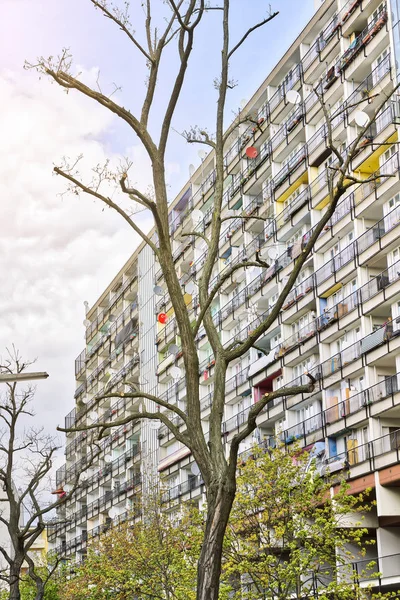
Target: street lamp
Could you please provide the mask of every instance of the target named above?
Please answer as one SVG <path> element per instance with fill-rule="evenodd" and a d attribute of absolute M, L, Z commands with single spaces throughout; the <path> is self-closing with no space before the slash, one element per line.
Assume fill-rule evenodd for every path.
<path fill-rule="evenodd" d="M 22 372 L 17 374 L 9 373 L 0 373 L 0 382 L 10 382 L 29 381 L 34 380 L 47 379 L 50 375 L 46 372 Z"/>

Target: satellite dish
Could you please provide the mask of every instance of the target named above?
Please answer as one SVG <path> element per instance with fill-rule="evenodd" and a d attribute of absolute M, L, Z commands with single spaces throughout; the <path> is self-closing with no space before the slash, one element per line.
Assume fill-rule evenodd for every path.
<path fill-rule="evenodd" d="M 357 111 L 355 114 L 355 121 L 357 125 L 361 127 L 364 127 L 368 124 L 369 120 L 370 120 L 368 114 L 363 111 Z"/>
<path fill-rule="evenodd" d="M 90 399 L 86 396 L 85 395 L 82 399 L 82 403 L 86 405 L 87 403 L 88 405 L 89 400 Z"/>
<path fill-rule="evenodd" d="M 247 157 L 253 159 L 255 159 L 258 155 L 258 151 L 256 147 L 251 146 L 247 148 L 246 148 L 245 152 Z"/>
<path fill-rule="evenodd" d="M 82 481 L 86 481 L 88 478 L 88 474 L 85 472 L 81 473 L 81 477 L 80 475 Z"/>
<path fill-rule="evenodd" d="M 301 99 L 301 98 L 300 94 L 296 91 L 292 89 L 293 90 L 289 90 L 286 94 L 286 97 L 287 101 L 291 104 L 296 104 L 300 103 Z"/>
<path fill-rule="evenodd" d="M 171 344 L 168 349 L 170 354 L 176 355 L 180 350 L 179 346 L 175 344 Z"/>
<path fill-rule="evenodd" d="M 196 170 L 194 165 L 192 164 L 190 164 L 189 167 L 189 176 L 192 177 L 195 171 Z"/>
<path fill-rule="evenodd" d="M 108 514 L 111 519 L 113 519 L 119 514 L 119 510 L 114 506 L 108 510 Z"/>
<path fill-rule="evenodd" d="M 202 211 L 197 209 L 194 209 L 191 214 L 192 218 L 195 223 L 199 223 L 203 220 L 203 216 L 204 216 Z"/>
<path fill-rule="evenodd" d="M 69 492 L 72 490 L 72 485 L 70 484 L 64 484 L 63 487 L 64 491 L 68 493 Z"/>
<path fill-rule="evenodd" d="M 199 156 L 201 160 L 204 160 L 205 156 L 206 158 L 207 152 L 204 150 L 200 149 L 198 152 L 198 156 Z"/>
<path fill-rule="evenodd" d="M 178 379 L 181 377 L 182 371 L 179 367 L 174 366 L 170 368 L 169 372 L 173 379 Z"/>
<path fill-rule="evenodd" d="M 91 321 L 87 319 L 86 318 L 83 322 L 83 324 L 85 327 L 89 327 L 91 325 Z"/>
<path fill-rule="evenodd" d="M 112 455 L 110 454 L 106 454 L 104 457 L 104 461 L 107 463 L 111 463 L 112 461 Z"/>
<path fill-rule="evenodd" d="M 149 423 L 149 428 L 152 430 L 158 430 L 161 426 L 161 421 L 157 419 L 151 419 Z"/>
<path fill-rule="evenodd" d="M 196 288 L 195 284 L 193 282 L 189 281 L 185 286 L 185 292 L 191 295 L 195 292 Z"/>
<path fill-rule="evenodd" d="M 268 256 L 271 260 L 276 260 L 279 254 L 279 253 L 277 249 L 277 248 L 270 247 L 272 248 L 268 248 L 267 252 Z"/>
<path fill-rule="evenodd" d="M 153 290 L 154 294 L 160 296 L 164 295 L 164 291 L 162 287 L 157 285 L 153 287 Z"/>
<path fill-rule="evenodd" d="M 89 418 L 93 421 L 97 420 L 98 418 L 98 413 L 95 411 L 91 411 L 88 416 L 89 416 Z"/>
<path fill-rule="evenodd" d="M 197 463 L 193 463 L 192 467 L 191 465 L 191 470 L 192 474 L 197 475 L 195 476 L 199 475 L 200 471 L 199 467 L 198 467 Z"/>
<path fill-rule="evenodd" d="M 114 314 L 110 314 L 109 316 L 109 320 L 110 322 L 114 322 L 116 320 L 116 316 Z"/>

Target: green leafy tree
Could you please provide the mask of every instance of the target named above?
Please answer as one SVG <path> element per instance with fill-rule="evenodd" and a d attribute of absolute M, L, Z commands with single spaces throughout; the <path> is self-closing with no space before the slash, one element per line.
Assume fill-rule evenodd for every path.
<path fill-rule="evenodd" d="M 279 446 L 266 452 L 257 447 L 239 468 L 237 493 L 227 532 L 225 547 L 224 577 L 231 584 L 232 598 L 244 600 L 285 600 L 289 598 L 318 598 L 322 600 L 354 600 L 361 597 L 360 587 L 352 565 L 356 561 L 364 560 L 366 574 L 371 575 L 377 571 L 376 563 L 365 560 L 368 544 L 372 543 L 367 537 L 368 531 L 363 525 L 364 513 L 371 509 L 371 502 L 366 503 L 368 492 L 356 496 L 349 494 L 349 485 L 330 474 L 321 477 L 318 473 L 312 456 L 295 446 L 289 447 Z"/>
<path fill-rule="evenodd" d="M 77 570 L 73 577 L 64 581 L 60 600 L 130 600 L 134 598 L 153 600 L 194 600 L 196 595 L 196 569 L 200 548 L 201 534 L 201 519 L 199 513 L 180 512 L 172 516 L 161 511 L 161 506 L 158 502 L 146 507 L 144 520 L 134 522 L 135 517 L 109 530 L 90 546 L 85 562 Z"/>
<path fill-rule="evenodd" d="M 42 580 L 46 582 L 44 590 L 43 600 L 60 600 L 59 590 L 59 586 L 62 579 L 62 573 L 52 573 L 52 568 L 47 566 L 36 566 L 36 573 L 40 576 Z M 22 575 L 19 583 L 21 600 L 37 600 L 37 586 L 34 580 L 27 575 Z M 3 590 L 0 594 L 0 600 L 9 600 L 9 590 Z"/>

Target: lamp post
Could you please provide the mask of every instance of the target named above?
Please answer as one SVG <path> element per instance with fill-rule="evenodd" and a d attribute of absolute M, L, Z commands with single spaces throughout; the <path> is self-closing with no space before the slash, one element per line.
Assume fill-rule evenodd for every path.
<path fill-rule="evenodd" d="M 22 372 L 20 373 L 0 373 L 0 382 L 13 382 L 26 381 L 46 379 L 50 376 L 47 372 Z"/>

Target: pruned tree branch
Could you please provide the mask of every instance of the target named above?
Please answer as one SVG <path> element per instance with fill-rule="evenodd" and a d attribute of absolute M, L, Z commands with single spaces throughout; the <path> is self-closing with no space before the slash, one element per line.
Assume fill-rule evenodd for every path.
<path fill-rule="evenodd" d="M 149 237 L 142 231 L 125 211 L 117 204 L 111 200 L 111 198 L 105 196 L 87 186 L 67 172 L 55 166 L 53 170 L 57 174 L 62 176 L 84 192 L 100 200 L 109 207 L 113 209 L 124 218 L 124 219 L 132 228 L 152 249 L 155 254 L 158 255 L 158 249 Z"/>

